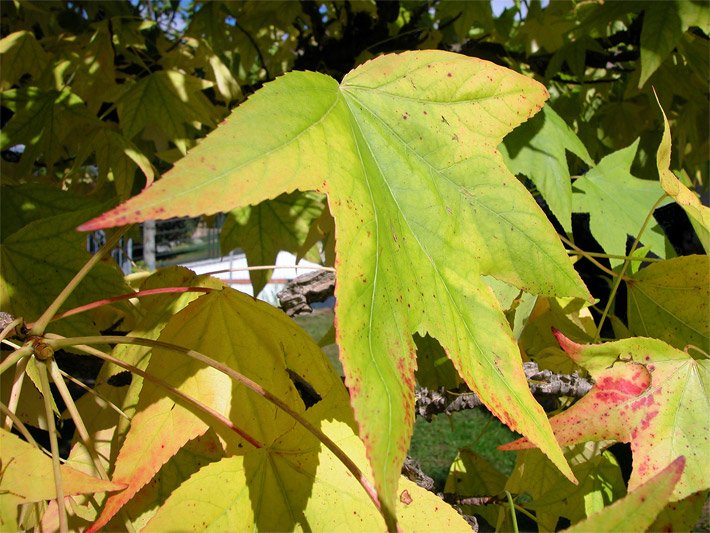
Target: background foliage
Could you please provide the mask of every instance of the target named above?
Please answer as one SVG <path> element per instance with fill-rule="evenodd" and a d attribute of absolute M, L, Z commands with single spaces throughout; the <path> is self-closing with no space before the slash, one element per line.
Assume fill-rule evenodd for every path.
<path fill-rule="evenodd" d="M 37 319 L 87 260 L 85 236 L 72 229 L 134 195 L 165 173 L 236 108 L 265 84 L 294 69 L 320 72 L 341 81 L 351 69 L 383 53 L 437 48 L 499 64 L 543 83 L 551 96 L 542 111 L 510 133 L 499 147 L 508 167 L 532 193 L 576 259 L 575 267 L 597 302 L 587 309 L 580 300 L 535 297 L 491 282 L 524 356 L 558 372 L 582 371 L 558 347 L 550 326 L 583 343 L 640 336 L 657 338 L 682 351 L 689 344 L 707 353 L 707 215 L 696 198 L 708 196 L 708 40 L 710 13 L 704 2 L 597 2 L 592 0 L 517 3 L 501 11 L 485 1 L 169 2 L 3 2 L 0 23 L 1 165 L 2 310 L 31 322 Z M 557 471 L 543 487 L 537 481 L 554 468 L 535 450 L 518 453 L 518 464 L 535 465 L 539 475 L 526 479 L 518 465 L 509 480 L 494 473 L 477 480 L 472 472 L 488 472 L 480 457 L 462 451 L 454 465 L 445 491 L 469 498 L 514 493 L 522 516 L 533 513 L 541 527 L 551 529 L 586 518 L 627 493 L 614 455 L 577 444 L 564 450 L 576 475 L 600 480 L 605 489 L 583 488 L 568 502 L 559 501 L 569 484 Z M 252 265 L 271 264 L 280 249 L 334 266 L 334 225 L 323 194 L 298 191 L 228 213 L 222 236 L 222 250 L 242 247 Z M 53 322 L 48 331 L 68 336 L 85 336 L 113 330 L 156 339 L 172 316 L 195 298 L 160 296 L 138 305 L 118 301 L 109 308 Z M 61 310 L 133 290 L 115 266 L 106 260 L 92 270 Z M 682 530 L 682 516 L 698 516 L 706 486 L 694 481 L 679 503 L 672 499 L 678 463 L 663 470 L 671 486 L 659 500 L 675 502 L 651 513 L 650 522 L 666 520 Z M 504 530 L 513 527 L 500 499 L 461 504 L 465 510 Z M 190 450 L 172 442 L 191 457 L 177 478 L 165 482 L 169 492 L 204 463 L 214 461 L 208 445 Z M 179 271 L 155 275 L 140 288 L 212 284 Z M 689 190 L 656 204 L 667 189 L 662 180 L 669 168 Z M 119 347 L 113 353 L 145 370 L 147 348 Z M 461 384 L 452 366 L 437 367 L 434 376 L 451 390 Z M 106 363 L 96 381 L 109 392 L 108 380 L 120 372 Z M 32 406 L 21 415 L 30 426 L 45 427 Z M 697 395 L 690 403 L 692 412 L 707 412 L 707 396 Z M 144 526 L 150 513 L 137 504 L 128 514 Z M 644 269 L 623 259 L 630 253 L 652 259 Z M 251 278 L 258 290 L 269 280 L 270 272 L 255 271 Z M 663 145 L 664 120 L 659 103 L 668 119 L 672 140 Z M 418 382 L 431 379 L 421 352 Z M 606 428 L 603 439 L 635 441 Z M 658 360 L 683 357 L 664 348 Z M 266 529 L 273 525 L 257 514 L 253 520 Z M 707 431 L 707 422 L 691 420 L 686 423 Z M 708 451 L 698 436 L 696 455 Z M 642 344 L 632 357 L 656 347 Z M 45 493 L 18 501 L 50 499 Z M 661 162 L 658 145 L 670 150 Z M 633 240 L 645 228 L 639 248 Z M 335 392 L 332 404 L 345 408 Z M 151 495 L 153 509 L 164 502 Z M 19 405 L 32 405 L 25 395 Z M 108 453 L 116 458 L 118 443 Z"/>

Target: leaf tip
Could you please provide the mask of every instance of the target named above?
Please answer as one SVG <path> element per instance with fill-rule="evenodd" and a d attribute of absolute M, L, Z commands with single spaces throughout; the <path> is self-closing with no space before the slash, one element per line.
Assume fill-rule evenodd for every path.
<path fill-rule="evenodd" d="M 575 342 L 568 338 L 559 330 L 552 326 L 551 330 L 553 335 L 556 339 L 561 348 L 565 351 L 565 353 L 575 360 L 582 350 L 584 346 Z"/>

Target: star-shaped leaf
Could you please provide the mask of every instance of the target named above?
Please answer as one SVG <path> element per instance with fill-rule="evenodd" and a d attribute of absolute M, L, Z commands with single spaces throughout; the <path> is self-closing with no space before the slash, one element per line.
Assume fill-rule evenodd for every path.
<path fill-rule="evenodd" d="M 337 230 L 337 341 L 360 430 L 383 502 L 393 509 L 401 464 L 408 448 L 413 426 L 415 346 L 411 335 L 416 332 L 437 338 L 465 381 L 500 419 L 538 444 L 568 476 L 573 476 L 550 432 L 545 414 L 529 393 L 518 350 L 505 317 L 480 274 L 489 274 L 533 293 L 590 298 L 540 208 L 506 168 L 497 149 L 504 135 L 539 109 L 548 93 L 537 82 L 491 63 L 440 51 L 422 51 L 379 57 L 349 73 L 340 85 L 328 76 L 294 71 L 267 85 L 242 106 L 159 182 L 122 206 L 83 226 L 82 230 L 117 225 L 139 220 L 224 211 L 269 199 L 298 188 L 326 192 Z"/>
<path fill-rule="evenodd" d="M 708 451 L 707 438 L 709 427 L 707 414 L 710 410 L 710 363 L 707 359 L 697 360 L 659 340 L 643 338 L 634 338 L 597 345 L 579 345 L 556 332 L 560 344 L 570 357 L 588 370 L 596 382 L 590 392 L 569 409 L 550 419 L 560 444 L 567 445 L 591 440 L 596 441 L 610 439 L 631 443 L 634 467 L 629 482 L 629 492 L 634 490 L 660 472 L 681 455 L 685 457 L 687 465 L 680 480 L 673 491 L 671 501 L 677 501 L 696 492 L 710 487 L 710 465 L 707 460 Z M 504 446 L 508 450 L 529 448 L 530 444 L 524 438 Z"/>
<path fill-rule="evenodd" d="M 526 175 L 535 185 L 549 205 L 551 210 L 565 230 L 571 233 L 572 189 L 566 151 L 572 152 L 590 166 L 593 162 L 584 145 L 572 130 L 550 106 L 546 105 L 540 113 L 514 130 L 510 135 L 506 136 L 503 146 L 508 166 L 514 173 Z"/>
<path fill-rule="evenodd" d="M 628 314 L 629 327 L 636 335 L 653 336 L 681 349 L 690 343 L 706 350 L 710 347 L 710 329 L 708 303 L 710 299 L 710 263 L 707 255 L 694 255 L 675 258 L 651 264 L 635 273 L 627 282 Z"/>
<path fill-rule="evenodd" d="M 637 179 L 629 173 L 639 144 L 638 140 L 630 146 L 606 156 L 593 168 L 574 182 L 573 212 L 585 212 L 590 214 L 590 227 L 592 234 L 606 252 L 610 254 L 624 256 L 626 251 L 627 236 L 637 237 L 647 216 L 664 193 L 659 182 Z M 661 258 L 666 256 L 665 237 L 657 224 L 650 224 L 641 237 L 641 242 Z M 609 259 L 613 266 L 622 263 L 622 259 Z"/>

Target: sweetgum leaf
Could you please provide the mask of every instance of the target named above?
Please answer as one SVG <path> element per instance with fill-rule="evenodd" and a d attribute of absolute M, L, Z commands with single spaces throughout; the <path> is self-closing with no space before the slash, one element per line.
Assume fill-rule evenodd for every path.
<path fill-rule="evenodd" d="M 560 345 L 573 360 L 587 369 L 596 382 L 590 392 L 569 409 L 549 420 L 561 445 L 567 445 L 590 440 L 598 441 L 608 439 L 631 443 L 634 467 L 629 482 L 629 491 L 633 491 L 665 468 L 683 454 L 687 465 L 680 480 L 673 491 L 670 501 L 677 501 L 693 493 L 710 487 L 710 465 L 707 460 L 708 451 L 707 438 L 709 427 L 707 415 L 710 410 L 710 363 L 707 359 L 697 360 L 659 340 L 643 338 L 634 338 L 597 345 L 579 345 L 556 332 Z M 532 446 L 523 438 L 500 447 L 509 450 L 528 448 Z"/>
<path fill-rule="evenodd" d="M 658 182 L 639 179 L 630 174 L 630 170 L 639 144 L 639 139 L 628 147 L 608 155 L 574 183 L 573 212 L 585 212 L 590 214 L 590 230 L 595 238 L 608 254 L 625 256 L 627 236 L 637 237 L 647 216 L 664 192 Z M 639 240 L 661 258 L 666 256 L 665 238 L 657 223 L 651 223 L 646 229 Z M 614 266 L 621 264 L 624 260 L 611 258 L 610 263 Z"/>
<path fill-rule="evenodd" d="M 39 449 L 3 429 L 0 432 L 0 447 L 3 453 L 3 474 L 0 478 L 0 493 L 5 497 L 14 497 L 17 503 L 34 502 L 56 498 L 56 492 L 50 457 L 46 455 Z M 63 464 L 61 468 L 63 489 L 66 496 L 81 494 L 122 490 L 123 484 L 99 479 L 85 474 Z"/>
<path fill-rule="evenodd" d="M 661 107 L 664 125 L 663 136 L 656 155 L 657 166 L 661 185 L 664 191 L 676 201 L 686 212 L 706 252 L 710 250 L 710 208 L 702 204 L 697 195 L 680 182 L 670 169 L 671 157 L 671 140 L 670 127 L 665 113 Z"/>
<path fill-rule="evenodd" d="M 652 478 L 622 499 L 601 511 L 576 524 L 565 531 L 582 533 L 592 530 L 596 532 L 615 532 L 624 530 L 633 531 L 646 531 L 669 499 L 685 468 L 685 458 L 681 456 L 669 464 Z"/>
<path fill-rule="evenodd" d="M 338 379 L 332 378 L 317 346 L 281 311 L 231 289 L 226 288 L 199 297 L 171 318 L 163 329 L 158 340 L 192 348 L 231 367 L 259 383 L 290 405 L 305 408 L 286 370 L 290 368 L 314 387 L 323 398 Z M 118 457 L 113 476 L 114 481 L 128 484 L 126 490 L 109 498 L 100 517 L 92 526 L 92 531 L 100 528 L 147 483 L 153 478 L 160 468 L 190 440 L 201 435 L 212 425 L 222 437 L 234 442 L 233 448 L 243 454 L 254 445 L 231 433 L 201 412 L 175 401 L 165 390 L 146 381 L 143 386 L 134 418 Z M 245 387 L 234 384 L 229 377 L 186 356 L 163 349 L 152 349 L 147 371 L 205 405 L 228 417 L 247 434 L 264 446 L 272 446 L 296 423 L 291 417 Z"/>
<path fill-rule="evenodd" d="M 540 113 L 517 128 L 505 138 L 502 148 L 509 168 L 515 173 L 526 175 L 535 185 L 549 205 L 550 209 L 567 232 L 571 234 L 572 190 L 570 172 L 568 166 L 566 152 L 568 150 L 576 155 L 588 165 L 593 165 L 593 161 L 586 148 L 574 132 L 550 106 L 546 105 Z"/>
<path fill-rule="evenodd" d="M 538 82 L 487 62 L 440 51 L 422 51 L 379 57 L 350 72 L 340 85 L 323 74 L 292 72 L 269 84 L 251 98 L 160 181 L 120 207 L 81 227 L 88 230 L 148 219 L 223 211 L 259 202 L 297 189 L 325 191 L 337 228 L 337 339 L 356 417 L 375 476 L 376 487 L 384 503 L 393 509 L 399 471 L 409 445 L 413 423 L 415 346 L 411 335 L 416 332 L 438 338 L 462 377 L 494 413 L 510 427 L 532 438 L 570 478 L 571 473 L 549 428 L 545 414 L 529 393 L 518 350 L 503 312 L 479 275 L 488 274 L 533 293 L 590 298 L 546 218 L 522 185 L 508 172 L 497 149 L 504 135 L 539 109 L 548 94 Z"/>
<path fill-rule="evenodd" d="M 238 247 L 244 250 L 249 266 L 274 265 L 281 249 L 296 253 L 306 240 L 312 221 L 322 214 L 323 206 L 322 195 L 311 193 L 293 193 L 281 195 L 275 199 L 266 201 L 252 207 L 240 208 L 229 213 L 220 234 L 220 245 L 223 256 Z M 271 278 L 272 270 L 253 270 L 249 273 L 255 295 L 258 295 Z"/>
<path fill-rule="evenodd" d="M 355 531 L 384 529 L 385 525 L 376 508 L 350 472 L 309 433 L 298 424 L 285 429 L 284 435 L 271 446 L 248 450 L 242 455 L 228 456 L 201 469 L 174 492 L 147 525 L 145 531 L 201 531 L 208 528 L 218 531 Z M 368 469 L 364 447 L 354 431 L 355 426 L 346 391 L 333 372 L 329 370 L 335 385 L 321 401 L 304 414 L 307 419 L 321 428 L 364 472 Z M 400 478 L 399 497 L 402 504 L 398 510 L 399 523 L 405 531 L 471 531 L 469 527 L 455 510 L 432 494 L 404 478 Z"/>
<path fill-rule="evenodd" d="M 694 255 L 675 258 L 651 264 L 637 272 L 627 281 L 628 315 L 629 327 L 636 335 L 653 336 L 668 343 L 677 348 L 683 349 L 689 343 L 706 350 L 710 349 L 710 329 L 708 305 L 710 298 L 710 282 L 708 278 L 710 271 L 710 263 L 707 255 Z"/>

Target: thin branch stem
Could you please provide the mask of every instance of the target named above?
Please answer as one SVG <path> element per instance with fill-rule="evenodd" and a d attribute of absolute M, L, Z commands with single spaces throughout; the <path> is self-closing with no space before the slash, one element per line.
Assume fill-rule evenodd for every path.
<path fill-rule="evenodd" d="M 519 533 L 519 532 L 515 510 L 515 505 L 512 496 L 510 492 L 506 490 L 505 492 L 509 505 L 514 533 Z"/>
<path fill-rule="evenodd" d="M 57 436 L 57 431 L 55 423 L 51 399 L 51 392 L 46 365 L 42 362 L 38 361 L 37 368 L 41 386 L 45 409 L 46 423 L 48 429 L 56 494 L 55 493 L 58 512 L 60 533 L 68 533 L 68 528 L 67 515 L 64 498 L 63 486 L 60 465 L 60 457 Z"/>
<path fill-rule="evenodd" d="M 86 276 L 93 267 L 101 260 L 103 256 L 114 248 L 122 236 L 128 228 L 128 226 L 114 233 L 101 248 L 97 253 L 92 256 L 60 293 L 34 324 L 30 330 L 28 335 L 42 335 L 47 325 L 77 286 Z"/>
<path fill-rule="evenodd" d="M 33 348 L 31 344 L 26 344 L 19 348 L 18 348 L 13 352 L 4 360 L 0 364 L 0 375 L 14 365 L 21 359 L 30 355 L 33 353 Z M 2 342 L 8 343 L 9 342 L 5 340 Z"/>
<path fill-rule="evenodd" d="M 22 325 L 22 318 L 16 318 L 5 327 L 0 333 L 0 341 L 4 340 L 11 332 L 15 331 L 15 327 Z"/>
<path fill-rule="evenodd" d="M 631 259 L 640 242 L 641 237 L 649 224 L 657 207 L 669 196 L 665 192 L 655 203 L 647 215 L 636 237 L 630 250 L 628 258 L 624 262 L 618 276 L 614 278 L 610 294 L 606 305 L 598 324 L 593 342 L 599 342 L 601 331 L 605 320 L 609 313 L 621 282 L 631 262 Z"/>
<path fill-rule="evenodd" d="M 562 235 L 558 235 L 562 241 L 574 248 L 576 252 L 580 255 L 603 258 L 624 260 L 629 259 L 633 261 L 646 262 L 661 262 L 666 260 L 661 258 L 637 257 L 632 257 L 625 255 L 619 255 L 595 252 L 591 252 L 578 248 L 573 242 Z"/>
<path fill-rule="evenodd" d="M 363 473 L 347 454 L 340 449 L 331 439 L 281 399 L 257 383 L 226 365 L 212 359 L 197 351 L 180 346 L 164 342 L 141 338 L 120 336 L 94 336 L 67 338 L 59 338 L 55 335 L 48 335 L 45 339 L 46 344 L 55 349 L 71 346 L 99 344 L 130 344 L 165 349 L 184 354 L 227 375 L 232 379 L 240 383 L 278 407 L 289 415 L 327 447 L 356 478 L 381 514 L 388 525 L 397 524 L 393 511 L 381 505 L 375 490 Z"/>
<path fill-rule="evenodd" d="M 13 413 L 15 413 L 18 405 L 23 383 L 24 381 L 25 371 L 30 358 L 26 357 L 21 359 L 20 359 L 15 369 L 15 374 L 8 401 L 7 409 Z M 7 416 L 4 423 L 4 427 L 7 431 L 11 431 L 14 418 Z"/>
<path fill-rule="evenodd" d="M 267 81 L 272 79 L 267 66 L 263 55 L 256 41 L 250 33 L 239 24 L 234 24 L 247 38 L 254 48 L 256 52 L 262 67 L 265 73 Z"/>
<path fill-rule="evenodd" d="M 131 419 L 115 404 L 111 401 L 107 399 L 100 394 L 93 388 L 87 386 L 83 383 L 69 374 L 59 368 L 60 373 L 63 378 L 72 382 L 77 386 L 81 388 L 87 393 L 97 398 L 103 402 L 120 416 L 127 420 Z"/>
<path fill-rule="evenodd" d="M 564 243 L 573 248 L 574 251 L 579 255 L 585 258 L 600 269 L 614 278 L 619 276 L 619 274 L 610 269 L 603 265 L 587 252 L 576 246 L 573 242 L 561 235 L 559 235 L 560 238 Z M 627 278 L 623 278 L 626 280 Z"/>
<path fill-rule="evenodd" d="M 0 413 L 4 414 L 8 417 L 12 419 L 15 427 L 29 443 L 38 448 L 43 449 L 35 440 L 27 428 L 18 416 L 12 411 L 4 404 L 0 401 Z M 50 456 L 49 452 L 47 452 Z"/>
<path fill-rule="evenodd" d="M 64 401 L 71 417 L 75 424 L 78 433 L 94 465 L 97 474 L 104 480 L 109 480 L 109 477 L 96 452 L 93 440 L 88 431 L 62 376 L 56 362 L 53 358 L 47 361 L 51 377 L 57 388 L 60 395 Z"/>

